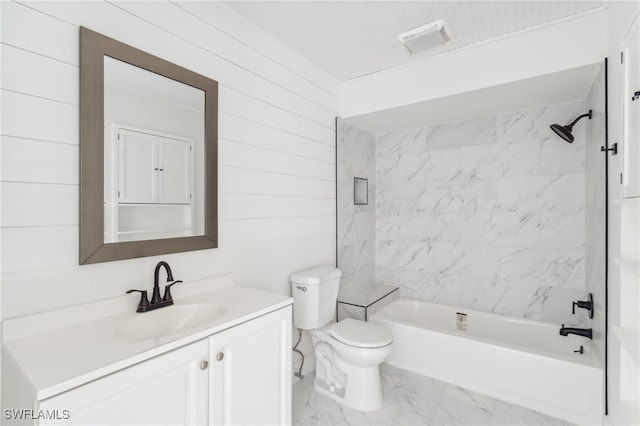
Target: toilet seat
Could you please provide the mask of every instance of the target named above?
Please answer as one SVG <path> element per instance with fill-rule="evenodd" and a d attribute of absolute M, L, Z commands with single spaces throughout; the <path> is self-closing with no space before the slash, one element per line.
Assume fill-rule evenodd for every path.
<path fill-rule="evenodd" d="M 360 348 L 377 348 L 386 346 L 392 343 L 393 337 L 391 333 L 382 326 L 375 324 L 357 320 L 351 318 L 347 318 L 330 327 L 329 334 L 338 341 L 347 345 Z"/>

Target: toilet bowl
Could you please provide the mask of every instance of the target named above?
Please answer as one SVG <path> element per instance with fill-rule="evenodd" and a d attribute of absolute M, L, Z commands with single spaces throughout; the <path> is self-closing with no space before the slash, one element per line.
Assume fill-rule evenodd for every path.
<path fill-rule="evenodd" d="M 349 318 L 339 322 L 334 322 L 341 270 L 330 267 L 320 267 L 296 273 L 291 275 L 292 295 L 294 299 L 293 323 L 298 328 L 310 331 L 312 338 L 316 360 L 316 377 L 313 384 L 316 391 L 329 397 L 348 407 L 364 411 L 371 411 L 379 409 L 382 403 L 379 366 L 392 352 L 392 334 L 382 326 Z"/>
<path fill-rule="evenodd" d="M 346 319 L 338 323 L 332 323 L 318 330 L 311 331 L 312 340 L 314 344 L 314 352 L 316 359 L 316 377 L 314 381 L 314 388 L 319 392 L 349 407 L 362 411 L 373 411 L 379 409 L 382 403 L 382 398 L 379 369 L 379 365 L 392 353 L 392 336 L 387 330 L 374 324 L 351 319 Z M 365 330 L 365 338 L 358 338 L 358 334 L 339 333 L 345 327 L 356 330 Z"/>

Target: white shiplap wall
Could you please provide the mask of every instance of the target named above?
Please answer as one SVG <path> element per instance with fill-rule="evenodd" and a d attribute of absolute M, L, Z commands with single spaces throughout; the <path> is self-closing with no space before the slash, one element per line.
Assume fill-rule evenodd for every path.
<path fill-rule="evenodd" d="M 151 286 L 153 267 L 160 258 L 169 261 L 176 277 L 185 281 L 231 272 L 239 284 L 289 295 L 288 274 L 303 268 L 335 262 L 335 155 L 334 122 L 338 103 L 338 82 L 268 37 L 221 4 L 213 2 L 1 2 L 2 21 L 2 65 L 1 192 L 2 314 L 4 318 L 121 295 L 126 289 Z M 82 266 L 78 266 L 78 191 L 79 187 L 78 88 L 79 26 L 84 26 L 219 81 L 219 249 Z"/>

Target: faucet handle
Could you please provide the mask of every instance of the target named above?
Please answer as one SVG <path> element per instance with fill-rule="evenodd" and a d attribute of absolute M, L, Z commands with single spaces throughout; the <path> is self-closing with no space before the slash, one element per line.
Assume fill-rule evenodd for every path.
<path fill-rule="evenodd" d="M 148 299 L 147 292 L 148 291 L 144 290 L 131 289 L 126 292 L 126 294 L 129 294 L 133 292 L 139 292 L 141 293 L 141 297 L 137 308 L 137 312 L 142 312 L 146 310 L 146 309 L 150 304 Z"/>
<path fill-rule="evenodd" d="M 174 285 L 175 284 L 184 282 L 181 280 L 177 280 L 165 286 L 165 290 L 164 295 L 162 301 L 164 302 L 171 301 L 172 303 L 172 296 L 170 292 L 170 287 Z"/>
<path fill-rule="evenodd" d="M 588 300 L 584 301 L 576 301 L 572 302 L 572 314 L 576 315 L 575 314 L 575 310 L 576 306 L 579 308 L 586 309 L 589 313 L 589 319 L 593 319 L 594 310 L 593 297 L 592 293 L 588 293 Z"/>

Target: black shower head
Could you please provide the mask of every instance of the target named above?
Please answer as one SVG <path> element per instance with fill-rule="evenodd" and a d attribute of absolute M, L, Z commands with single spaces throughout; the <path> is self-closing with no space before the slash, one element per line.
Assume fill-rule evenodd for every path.
<path fill-rule="evenodd" d="M 574 140 L 574 136 L 572 134 L 572 128 L 568 126 L 565 126 L 557 124 L 552 124 L 550 127 L 556 134 L 566 141 L 572 144 Z"/>
<path fill-rule="evenodd" d="M 589 110 L 589 112 L 578 117 L 569 124 L 567 125 L 552 124 L 550 127 L 554 132 L 564 140 L 569 143 L 573 143 L 574 137 L 572 134 L 572 128 L 581 118 L 585 117 L 592 118 L 592 110 Z"/>

